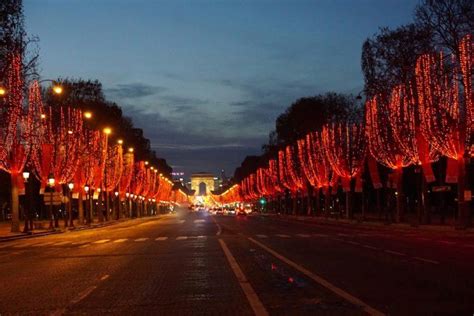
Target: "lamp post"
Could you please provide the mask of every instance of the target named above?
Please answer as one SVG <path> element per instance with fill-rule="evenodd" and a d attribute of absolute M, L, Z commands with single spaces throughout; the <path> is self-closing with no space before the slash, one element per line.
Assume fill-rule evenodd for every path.
<path fill-rule="evenodd" d="M 74 182 L 73 184 L 72 182 L 68 184 L 68 200 L 69 198 L 68 205 L 69 225 L 69 227 L 73 228 L 74 227 L 72 209 L 72 191 L 74 188 Z"/>
<path fill-rule="evenodd" d="M 53 174 L 49 174 L 48 179 L 48 184 L 50 188 L 50 192 L 49 197 L 50 197 L 49 202 L 50 202 L 49 209 L 49 214 L 50 222 L 49 229 L 53 229 L 53 201 L 54 189 L 55 181 L 54 176 Z M 56 222 L 56 218 L 55 216 L 55 220 Z"/>
<path fill-rule="evenodd" d="M 86 218 L 87 224 L 90 224 L 90 209 L 92 208 L 89 191 L 90 189 L 90 187 L 87 183 L 84 187 L 84 190 L 86 194 L 86 202 L 87 200 L 86 207 Z"/>
<path fill-rule="evenodd" d="M 24 213 L 25 221 L 24 226 L 23 233 L 27 233 L 34 228 L 30 224 L 29 217 L 31 210 L 31 204 L 29 199 L 31 194 L 30 194 L 28 189 L 29 185 L 28 184 L 28 180 L 30 176 L 30 174 L 28 171 L 24 171 L 22 174 L 24 180 L 25 188 L 25 204 Z"/>

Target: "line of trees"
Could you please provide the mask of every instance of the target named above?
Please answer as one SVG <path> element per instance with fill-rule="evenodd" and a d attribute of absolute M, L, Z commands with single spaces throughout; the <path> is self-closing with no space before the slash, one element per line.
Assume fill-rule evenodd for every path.
<path fill-rule="evenodd" d="M 272 194 L 266 194 L 265 184 L 279 192 L 268 206 L 279 211 L 309 213 L 322 212 L 327 215 L 335 210 L 344 211 L 351 218 L 353 205 L 358 205 L 358 212 L 365 211 L 368 203 L 395 220 L 402 221 L 407 211 L 417 210 L 418 222 L 430 220 L 429 201 L 439 199 L 432 189 L 441 190 L 456 182 L 459 194 L 443 193 L 438 203 L 458 202 L 460 211 L 455 213 L 465 224 L 469 216 L 470 198 L 469 184 L 473 181 L 467 177 L 472 171 L 471 154 L 472 136 L 472 43 L 474 8 L 472 1 L 426 0 L 416 7 L 413 23 L 393 29 L 381 28 L 378 33 L 366 40 L 362 47 L 361 64 L 365 81 L 363 97 L 332 93 L 299 99 L 277 118 L 275 130 L 270 133 L 268 144 L 263 145 L 263 155 L 247 157 L 235 172 L 233 180 L 241 186 L 240 199 L 255 200 L 261 196 L 267 196 L 272 200 Z M 330 198 L 319 201 L 319 188 L 332 187 Z M 358 203 L 351 202 L 351 194 L 341 195 L 342 191 L 351 192 L 351 188 L 365 192 L 357 196 Z M 316 147 L 323 155 L 311 151 Z M 311 160 L 303 156 L 312 152 Z M 352 179 L 340 182 L 339 177 Z M 438 209 L 444 213 L 445 204 Z"/>

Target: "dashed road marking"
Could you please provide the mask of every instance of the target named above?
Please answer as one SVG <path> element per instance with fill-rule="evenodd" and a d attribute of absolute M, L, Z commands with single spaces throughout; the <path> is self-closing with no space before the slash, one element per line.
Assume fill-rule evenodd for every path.
<path fill-rule="evenodd" d="M 45 242 L 44 243 L 40 243 L 38 244 L 32 246 L 34 247 L 38 247 L 47 246 L 52 244 L 55 242 Z"/>
<path fill-rule="evenodd" d="M 186 236 L 179 236 L 175 239 L 178 240 L 185 240 L 189 238 Z"/>
<path fill-rule="evenodd" d="M 222 239 L 219 239 L 219 242 L 229 263 L 251 307 L 254 312 L 256 316 L 264 316 L 269 315 L 265 308 L 263 304 L 249 282 L 232 254 L 226 244 Z"/>
<path fill-rule="evenodd" d="M 376 250 L 380 249 L 378 248 L 373 246 L 367 245 L 363 245 L 361 246 L 368 249 Z"/>
<path fill-rule="evenodd" d="M 222 229 L 220 225 L 219 225 L 214 217 L 211 217 L 211 218 L 217 227 L 218 231 L 217 229 L 216 236 L 217 236 L 221 235 L 222 231 Z"/>
<path fill-rule="evenodd" d="M 138 238 L 133 241 L 137 242 L 142 242 L 147 240 L 150 238 Z"/>
<path fill-rule="evenodd" d="M 257 238 L 265 238 L 269 237 L 266 235 L 260 234 L 255 236 L 259 237 Z"/>
<path fill-rule="evenodd" d="M 128 240 L 129 239 L 124 238 L 122 239 L 118 239 L 112 242 L 117 243 L 122 243 Z"/>
<path fill-rule="evenodd" d="M 104 240 L 99 240 L 92 243 L 96 244 L 102 244 L 110 241 L 110 239 L 102 239 Z"/>
<path fill-rule="evenodd" d="M 346 300 L 351 303 L 357 306 L 361 306 L 369 315 L 381 316 L 385 314 L 367 304 L 361 300 L 352 295 L 340 288 L 334 285 L 325 279 L 301 266 L 293 261 L 287 258 L 260 242 L 254 239 L 249 237 L 249 240 L 268 252 L 278 259 L 282 261 L 305 275 L 314 281 L 328 289 Z"/>
<path fill-rule="evenodd" d="M 88 243 L 83 245 L 82 245 L 78 248 L 85 248 L 90 246 L 92 244 Z"/>
<path fill-rule="evenodd" d="M 328 237 L 328 235 L 326 234 L 312 234 L 313 237 Z"/>
<path fill-rule="evenodd" d="M 111 276 L 107 274 L 103 276 L 102 276 L 100 280 L 103 281 L 109 278 Z"/>
<path fill-rule="evenodd" d="M 158 241 L 164 241 L 168 239 L 169 238 L 165 236 L 163 237 L 159 237 L 154 240 Z"/>
<path fill-rule="evenodd" d="M 413 257 L 413 259 L 420 261 L 421 261 L 434 264 L 439 264 L 439 262 L 434 260 L 424 258 L 420 257 Z"/>
<path fill-rule="evenodd" d="M 400 252 L 389 250 L 384 250 L 384 252 L 395 255 L 402 256 L 406 256 L 406 254 Z"/>
<path fill-rule="evenodd" d="M 355 245 L 362 245 L 358 242 L 350 241 L 347 241 L 347 243 Z"/>
<path fill-rule="evenodd" d="M 195 237 L 198 239 L 206 239 L 207 237 L 208 236 L 204 236 L 200 235 Z"/>
<path fill-rule="evenodd" d="M 193 221 L 195 222 L 193 223 L 202 223 L 206 221 L 203 219 L 197 219 Z"/>
<path fill-rule="evenodd" d="M 285 234 L 277 234 L 275 235 L 281 238 L 290 238 L 290 236 Z"/>
<path fill-rule="evenodd" d="M 69 244 L 72 242 L 70 241 L 61 241 L 63 242 L 58 242 L 53 244 L 53 246 L 57 246 Z"/>
<path fill-rule="evenodd" d="M 345 237 L 351 237 L 351 235 L 343 233 L 339 233 L 336 235 L 340 236 Z"/>
<path fill-rule="evenodd" d="M 297 236 L 303 238 L 308 238 L 312 236 L 308 234 L 307 234 L 297 234 Z"/>

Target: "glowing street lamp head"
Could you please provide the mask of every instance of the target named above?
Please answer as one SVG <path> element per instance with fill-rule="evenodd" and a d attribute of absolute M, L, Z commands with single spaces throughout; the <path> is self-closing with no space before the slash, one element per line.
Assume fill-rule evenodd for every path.
<path fill-rule="evenodd" d="M 114 194 L 116 197 L 119 195 L 119 192 L 115 191 Z"/>
<path fill-rule="evenodd" d="M 48 182 L 49 186 L 52 186 L 50 187 L 54 186 L 55 182 L 54 175 L 52 174 L 51 173 L 48 177 Z"/>
<path fill-rule="evenodd" d="M 128 152 L 133 153 L 134 152 L 134 148 L 130 147 L 129 149 L 128 147 Z"/>
<path fill-rule="evenodd" d="M 40 117 L 42 120 L 46 119 L 46 114 L 41 114 Z"/>
<path fill-rule="evenodd" d="M 103 129 L 103 132 L 107 135 L 111 134 L 112 131 L 111 128 L 107 127 Z"/>
<path fill-rule="evenodd" d="M 54 85 L 52 89 L 54 93 L 59 95 L 62 94 L 63 90 L 63 88 L 59 85 L 55 84 L 57 85 Z"/>
<path fill-rule="evenodd" d="M 0 87 L 0 97 L 2 97 L 6 95 L 7 94 L 7 90 L 3 87 Z"/>
<path fill-rule="evenodd" d="M 117 142 L 120 146 L 121 145 L 123 144 L 123 140 L 122 139 L 118 139 Z"/>
<path fill-rule="evenodd" d="M 29 178 L 30 174 L 28 171 L 24 171 L 22 174 L 23 177 L 26 182 Z"/>
<path fill-rule="evenodd" d="M 86 193 L 89 192 L 90 188 L 89 185 L 86 184 L 84 188 L 84 190 Z"/>
<path fill-rule="evenodd" d="M 89 119 L 93 118 L 92 117 L 92 112 L 88 111 L 84 112 L 84 118 Z"/>
<path fill-rule="evenodd" d="M 68 183 L 68 186 L 69 190 L 73 190 L 74 186 L 74 183 L 70 182 L 72 183 Z"/>
<path fill-rule="evenodd" d="M 145 161 L 145 162 L 146 167 L 149 163 L 148 161 Z"/>

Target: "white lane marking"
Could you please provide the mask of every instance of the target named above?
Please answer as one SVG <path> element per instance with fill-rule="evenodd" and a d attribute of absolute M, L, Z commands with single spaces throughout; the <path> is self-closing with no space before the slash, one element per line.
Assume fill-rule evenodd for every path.
<path fill-rule="evenodd" d="M 402 256 L 406 256 L 406 254 L 400 252 L 389 250 L 384 250 L 384 252 L 395 255 Z"/>
<path fill-rule="evenodd" d="M 206 239 L 207 237 L 208 236 L 204 236 L 200 235 L 195 237 L 198 239 Z"/>
<path fill-rule="evenodd" d="M 85 241 L 80 241 L 78 242 L 73 242 L 72 245 L 81 245 L 89 242 Z"/>
<path fill-rule="evenodd" d="M 306 234 L 297 234 L 297 236 L 303 238 L 307 238 L 312 237 L 310 235 Z"/>
<path fill-rule="evenodd" d="M 222 231 L 221 226 L 219 225 L 214 217 L 211 217 L 211 218 L 216 225 L 218 229 L 216 233 L 216 237 L 217 236 L 221 235 Z"/>
<path fill-rule="evenodd" d="M 178 240 L 185 240 L 189 237 L 185 236 L 179 236 L 175 239 Z"/>
<path fill-rule="evenodd" d="M 31 246 L 33 246 L 37 243 L 32 244 L 28 243 L 24 244 L 18 244 L 13 246 L 13 248 L 25 248 Z"/>
<path fill-rule="evenodd" d="M 345 237 L 351 237 L 351 235 L 343 233 L 339 233 L 336 235 L 340 236 Z"/>
<path fill-rule="evenodd" d="M 92 244 L 88 243 L 83 245 L 82 245 L 78 248 L 85 248 L 90 246 Z"/>
<path fill-rule="evenodd" d="M 159 237 L 154 240 L 158 241 L 164 241 L 168 239 L 168 237 L 164 236 L 166 237 Z"/>
<path fill-rule="evenodd" d="M 374 250 L 378 250 L 379 248 L 373 246 L 367 245 L 361 245 L 365 248 Z"/>
<path fill-rule="evenodd" d="M 118 239 L 112 242 L 117 243 L 122 243 L 128 240 L 129 239 L 123 238 L 125 239 Z"/>
<path fill-rule="evenodd" d="M 193 223 L 201 223 L 206 221 L 203 219 L 197 219 L 193 221 L 195 222 Z"/>
<path fill-rule="evenodd" d="M 255 236 L 259 237 L 257 238 L 265 238 L 269 237 L 266 235 L 260 234 Z"/>
<path fill-rule="evenodd" d="M 280 254 L 268 247 L 262 243 L 254 239 L 249 237 L 248 239 L 252 242 L 259 246 L 271 254 L 275 257 L 289 265 L 313 280 L 346 300 L 352 304 L 362 306 L 365 311 L 370 315 L 383 316 L 381 315 L 385 315 L 380 311 L 372 307 L 361 300 L 352 295 L 340 288 L 334 285 L 325 279 L 301 266 Z"/>
<path fill-rule="evenodd" d="M 362 245 L 358 242 L 350 241 L 347 241 L 347 243 L 355 245 Z"/>
<path fill-rule="evenodd" d="M 328 237 L 328 235 L 326 234 L 314 234 L 311 236 L 318 237 Z"/>
<path fill-rule="evenodd" d="M 249 282 L 232 254 L 226 244 L 222 239 L 219 239 L 219 242 L 227 259 L 227 260 L 233 271 L 249 303 L 255 314 L 255 315 L 260 316 L 269 315 L 265 308 L 263 304 Z"/>
<path fill-rule="evenodd" d="M 290 236 L 289 235 L 281 234 L 277 234 L 275 235 L 281 238 L 290 238 Z"/>
<path fill-rule="evenodd" d="M 96 244 L 102 244 L 110 241 L 110 239 L 102 239 L 104 240 L 99 240 L 92 243 Z"/>
<path fill-rule="evenodd" d="M 69 244 L 72 242 L 70 241 L 61 241 L 63 242 L 58 242 L 53 244 L 53 246 L 57 246 Z"/>
<path fill-rule="evenodd" d="M 413 259 L 429 263 L 435 264 L 439 264 L 439 262 L 434 260 L 424 258 L 420 257 L 413 257 Z"/>
<path fill-rule="evenodd" d="M 34 247 L 38 247 L 47 246 L 52 244 L 55 242 L 43 242 L 45 243 L 40 243 L 33 246 Z"/>
<path fill-rule="evenodd" d="M 79 296 L 72 300 L 71 299 L 70 305 L 72 305 L 76 304 L 84 299 L 98 287 L 96 286 L 92 286 L 81 292 Z"/>
<path fill-rule="evenodd" d="M 134 240 L 136 242 L 142 242 L 147 240 L 150 238 L 139 238 Z"/>
<path fill-rule="evenodd" d="M 100 280 L 103 281 L 109 278 L 111 276 L 107 274 L 103 276 L 102 276 Z"/>

